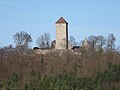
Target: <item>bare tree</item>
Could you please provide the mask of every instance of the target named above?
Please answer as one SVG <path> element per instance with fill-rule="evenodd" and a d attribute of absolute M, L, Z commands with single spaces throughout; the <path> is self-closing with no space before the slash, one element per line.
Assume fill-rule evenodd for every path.
<path fill-rule="evenodd" d="M 31 41 L 32 43 L 32 40 L 31 35 L 24 31 L 20 31 L 22 32 L 18 32 L 14 35 L 13 36 L 14 41 L 17 47 L 19 47 L 23 46 L 27 49 L 29 45 L 28 45 Z"/>
<path fill-rule="evenodd" d="M 36 42 L 38 47 L 42 48 L 47 47 L 51 46 L 50 45 L 50 33 L 45 33 L 39 37 L 38 38 Z"/>
<path fill-rule="evenodd" d="M 90 48 L 94 50 L 97 42 L 97 37 L 93 35 L 92 35 L 90 36 L 89 36 L 87 40 L 90 47 Z"/>
<path fill-rule="evenodd" d="M 115 48 L 115 43 L 116 39 L 113 33 L 112 33 L 108 35 L 108 39 L 107 48 L 109 50 L 111 50 Z"/>
<path fill-rule="evenodd" d="M 101 47 L 102 48 L 106 43 L 106 38 L 101 35 L 98 35 L 97 38 L 97 45 Z"/>
<path fill-rule="evenodd" d="M 75 38 L 72 36 L 70 36 L 69 39 L 70 43 L 72 47 L 76 45 L 77 45 Z"/>
<path fill-rule="evenodd" d="M 108 40 L 104 37 L 101 35 L 96 36 L 92 35 L 87 38 L 88 43 L 91 49 L 95 50 L 99 50 L 104 48 L 106 45 L 107 47 L 106 46 L 107 50 L 111 50 L 115 48 L 115 43 L 116 39 L 114 35 L 113 34 L 109 34 L 108 36 Z"/>
<path fill-rule="evenodd" d="M 49 47 L 50 45 L 50 33 L 44 33 L 45 43 L 46 43 L 46 47 Z"/>
<path fill-rule="evenodd" d="M 38 47 L 42 48 L 45 47 L 45 43 L 44 36 L 42 34 L 40 38 L 39 36 L 36 42 Z"/>
<path fill-rule="evenodd" d="M 106 44 L 107 41 L 106 38 L 101 35 L 98 35 L 96 38 L 96 48 L 100 50 L 100 49 L 104 49 L 103 48 Z"/>
<path fill-rule="evenodd" d="M 92 35 L 88 37 L 87 40 L 87 41 L 89 45 L 92 50 L 100 50 L 104 48 L 102 47 L 105 47 L 107 41 L 106 38 L 101 35 L 96 36 Z"/>

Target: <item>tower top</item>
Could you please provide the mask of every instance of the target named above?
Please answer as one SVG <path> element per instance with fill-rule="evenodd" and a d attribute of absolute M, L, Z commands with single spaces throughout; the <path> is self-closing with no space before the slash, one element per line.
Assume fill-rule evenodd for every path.
<path fill-rule="evenodd" d="M 64 23 L 68 24 L 66 20 L 62 17 L 56 22 L 56 24 L 59 23 Z"/>

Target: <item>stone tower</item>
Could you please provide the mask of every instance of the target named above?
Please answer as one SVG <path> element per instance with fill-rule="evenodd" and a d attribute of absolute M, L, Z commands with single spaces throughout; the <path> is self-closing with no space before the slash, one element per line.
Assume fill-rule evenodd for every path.
<path fill-rule="evenodd" d="M 62 16 L 56 23 L 56 44 L 55 48 L 58 49 L 68 49 L 68 24 L 64 18 Z"/>

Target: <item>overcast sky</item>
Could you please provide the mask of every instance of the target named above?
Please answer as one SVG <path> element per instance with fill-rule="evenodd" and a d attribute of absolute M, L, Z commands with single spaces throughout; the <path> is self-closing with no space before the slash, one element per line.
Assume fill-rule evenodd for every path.
<path fill-rule="evenodd" d="M 78 42 L 91 35 L 102 35 L 107 37 L 109 33 L 113 33 L 116 36 L 117 40 L 117 45 L 120 45 L 120 0 L 0 0 L 0 46 L 6 46 L 10 44 L 14 45 L 13 36 L 16 32 L 25 31 L 30 34 L 32 35 L 33 40 L 32 47 L 37 45 L 36 44 L 36 39 L 42 34 L 48 31 L 51 35 L 51 40 L 55 40 L 56 33 L 55 22 L 62 16 L 64 17 L 69 24 L 69 36 L 71 35 L 75 37 L 76 41 L 78 41 Z"/>

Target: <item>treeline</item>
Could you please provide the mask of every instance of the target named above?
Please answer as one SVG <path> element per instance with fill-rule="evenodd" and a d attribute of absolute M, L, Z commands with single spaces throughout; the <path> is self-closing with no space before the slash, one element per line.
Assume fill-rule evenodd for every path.
<path fill-rule="evenodd" d="M 102 36 L 91 36 L 87 38 L 81 42 L 80 48 L 73 50 L 54 50 L 48 53 L 44 54 L 36 54 L 34 50 L 32 50 L 29 46 L 29 44 L 32 40 L 31 35 L 26 33 L 27 32 L 21 32 L 14 35 L 15 47 L 11 45 L 0 48 L 0 90 L 120 90 L 120 55 L 119 48 L 118 50 L 115 46 L 116 37 L 112 34 L 109 34 L 108 38 L 106 38 Z M 41 47 L 49 45 L 49 38 L 45 38 L 45 36 L 51 36 L 48 34 L 44 34 L 42 37 L 45 43 L 39 43 L 43 45 L 39 47 Z M 74 47 L 77 43 L 74 38 L 75 37 L 70 37 L 70 41 Z M 38 41 L 40 40 L 40 42 L 41 42 L 41 38 L 39 38 Z"/>
<path fill-rule="evenodd" d="M 64 50 L 62 51 L 58 50 L 45 54 L 35 54 L 33 50 L 29 49 L 26 51 L 18 50 L 18 48 L 15 48 L 10 46 L 8 47 L 2 48 L 2 55 L 0 58 L 0 89 L 5 90 L 119 90 L 120 88 L 120 56 L 119 52 L 113 50 L 109 50 L 105 52 L 99 53 L 97 51 L 87 50 L 84 47 L 74 51 L 68 50 Z"/>
<path fill-rule="evenodd" d="M 112 50 L 114 49 L 119 51 L 120 47 L 120 46 L 116 46 L 115 44 L 116 40 L 116 36 L 115 38 L 114 34 L 110 33 L 112 34 L 110 34 L 106 37 L 105 37 L 101 35 L 97 35 L 99 36 L 92 35 L 88 37 L 81 41 L 77 40 L 78 41 L 80 42 L 76 42 L 75 38 L 72 36 L 69 37 L 69 41 L 68 42 L 69 48 L 72 48 L 74 46 L 81 46 L 79 47 L 87 46 L 87 44 L 89 48 L 96 50 Z M 13 35 L 13 39 L 15 46 L 15 48 L 24 49 L 29 49 L 31 46 L 31 42 L 32 44 L 33 40 L 30 33 L 29 35 L 27 32 L 23 31 L 20 32 L 18 32 Z M 48 47 L 54 49 L 55 47 L 55 40 L 51 40 L 50 33 L 45 33 L 41 35 L 37 38 L 36 42 L 36 46 L 39 48 L 44 48 Z"/>

